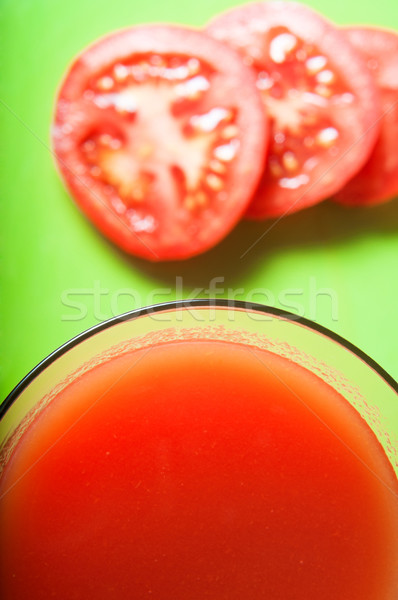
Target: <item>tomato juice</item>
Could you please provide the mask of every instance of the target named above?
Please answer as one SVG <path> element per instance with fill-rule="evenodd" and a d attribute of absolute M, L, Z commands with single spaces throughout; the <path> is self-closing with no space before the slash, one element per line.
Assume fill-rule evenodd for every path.
<path fill-rule="evenodd" d="M 106 600 L 120 598 L 164 600 L 392 600 L 396 598 L 398 563 L 398 482 L 379 442 L 364 420 L 334 389 L 310 372 L 287 359 L 240 344 L 205 340 L 175 342 L 132 351 L 107 359 L 71 382 L 36 416 L 19 441 L 5 467 L 0 485 L 1 533 L 1 590 L 3 600 L 54 598 Z"/>

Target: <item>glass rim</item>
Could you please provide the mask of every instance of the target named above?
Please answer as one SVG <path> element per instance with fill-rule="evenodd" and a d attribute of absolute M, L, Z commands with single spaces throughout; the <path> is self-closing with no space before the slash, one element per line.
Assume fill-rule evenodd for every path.
<path fill-rule="evenodd" d="M 30 384 L 33 380 L 57 359 L 88 338 L 115 325 L 154 313 L 171 310 L 203 308 L 225 308 L 269 314 L 278 318 L 299 324 L 316 333 L 321 334 L 338 344 L 366 363 L 372 369 L 398 394 L 398 382 L 382 367 L 376 361 L 363 351 L 343 337 L 328 328 L 302 316 L 274 307 L 252 302 L 220 298 L 218 299 L 202 299 L 178 300 L 151 305 L 132 310 L 110 318 L 86 329 L 58 347 L 43 359 L 22 378 L 0 404 L 0 421 L 13 403 Z"/>

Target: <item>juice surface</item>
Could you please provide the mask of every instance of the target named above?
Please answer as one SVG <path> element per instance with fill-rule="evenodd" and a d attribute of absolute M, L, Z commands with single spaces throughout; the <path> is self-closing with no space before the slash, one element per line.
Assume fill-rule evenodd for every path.
<path fill-rule="evenodd" d="M 379 443 L 364 421 L 333 389 L 303 368 L 270 353 L 224 342 L 186 341 L 131 352 L 96 367 L 70 384 L 42 411 L 22 437 L 3 474 L 0 485 L 1 551 L 0 594 L 3 600 L 38 599 L 235 600 L 395 600 L 398 596 L 398 483 Z"/>

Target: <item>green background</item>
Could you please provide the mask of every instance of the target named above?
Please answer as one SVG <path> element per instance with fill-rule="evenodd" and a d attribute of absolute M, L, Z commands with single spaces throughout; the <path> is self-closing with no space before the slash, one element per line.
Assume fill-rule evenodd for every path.
<path fill-rule="evenodd" d="M 397 314 L 398 282 L 398 201 L 369 209 L 347 209 L 328 202 L 281 220 L 267 232 L 272 222 L 241 223 L 225 241 L 207 254 L 182 263 L 152 264 L 125 256 L 98 234 L 79 212 L 64 190 L 55 171 L 49 145 L 49 129 L 56 88 L 71 58 L 98 37 L 115 29 L 133 24 L 163 21 L 202 26 L 216 13 L 242 3 L 231 0 L 173 1 L 88 0 L 0 0 L 1 38 L 0 109 L 1 263 L 0 286 L 2 397 L 33 367 L 58 346 L 90 326 L 114 315 L 156 301 L 164 301 L 196 294 L 206 297 L 212 278 L 219 276 L 217 297 L 226 297 L 233 290 L 237 299 L 248 298 L 297 312 L 335 331 L 365 351 L 394 376 L 398 376 L 398 321 Z M 339 24 L 374 24 L 398 29 L 398 4 L 390 0 L 349 4 L 346 0 L 314 0 L 307 3 Z"/>

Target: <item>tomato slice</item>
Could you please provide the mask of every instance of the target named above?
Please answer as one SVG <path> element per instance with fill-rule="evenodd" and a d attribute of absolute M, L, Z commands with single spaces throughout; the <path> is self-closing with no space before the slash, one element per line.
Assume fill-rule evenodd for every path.
<path fill-rule="evenodd" d="M 398 195 L 398 33 L 390 30 L 368 27 L 342 28 L 349 40 L 363 55 L 380 91 L 382 107 L 381 132 L 375 147 L 368 161 L 356 176 L 336 195 L 336 199 L 342 203 L 352 205 L 367 205 L 376 204 L 390 199 Z"/>
<path fill-rule="evenodd" d="M 52 134 L 55 153 L 61 174 L 76 202 L 102 233 L 127 252 L 151 260 L 183 259 L 209 249 L 228 233 L 246 210 L 263 170 L 268 134 L 268 127 L 252 71 L 243 64 L 238 54 L 223 44 L 198 31 L 183 28 L 155 25 L 122 30 L 100 40 L 77 57 L 63 81 L 57 100 Z"/>
<path fill-rule="evenodd" d="M 380 112 L 377 91 L 365 64 L 340 31 L 322 17 L 305 6 L 288 2 L 264 2 L 245 5 L 217 17 L 208 25 L 207 30 L 212 36 L 235 47 L 255 71 L 265 110 L 271 119 L 271 140 L 267 164 L 261 183 L 248 212 L 248 216 L 255 218 L 273 217 L 292 212 L 313 204 L 333 194 L 345 184 L 367 160 L 378 134 L 378 119 Z"/>

